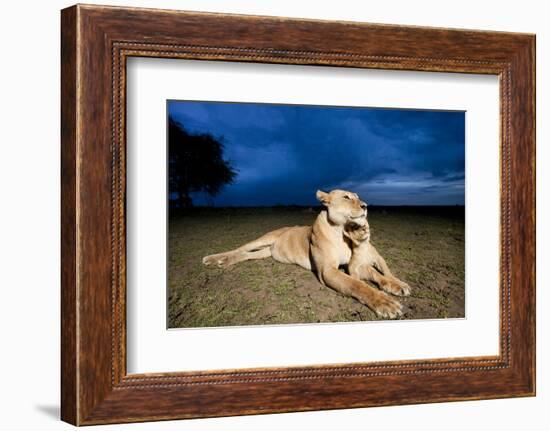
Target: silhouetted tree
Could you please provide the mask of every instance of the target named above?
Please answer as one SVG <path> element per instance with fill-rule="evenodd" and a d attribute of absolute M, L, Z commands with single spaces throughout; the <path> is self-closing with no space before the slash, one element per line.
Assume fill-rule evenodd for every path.
<path fill-rule="evenodd" d="M 225 184 L 231 184 L 238 173 L 231 165 L 230 161 L 223 159 L 223 139 L 214 137 L 210 134 L 192 134 L 186 130 L 184 126 L 169 116 L 168 144 L 169 148 L 169 190 L 171 197 L 175 199 L 179 207 L 192 207 L 192 200 L 190 194 L 194 192 L 205 192 L 213 198 L 218 193 Z"/>

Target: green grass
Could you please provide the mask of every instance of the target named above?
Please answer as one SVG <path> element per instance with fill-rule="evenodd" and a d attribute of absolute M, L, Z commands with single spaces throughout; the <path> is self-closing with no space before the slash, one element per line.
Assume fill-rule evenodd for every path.
<path fill-rule="evenodd" d="M 271 259 L 243 262 L 224 270 L 216 268 L 204 267 L 201 262 L 203 256 L 229 250 L 256 238 L 269 231 L 283 226 L 312 225 L 319 209 L 279 207 L 274 208 L 197 209 L 185 215 L 170 218 L 168 271 L 169 289 L 169 327 L 196 327 L 378 320 L 373 312 L 356 301 L 320 284 L 312 273 L 297 266 L 281 264 Z M 464 317 L 464 223 L 463 208 L 369 208 L 369 221 L 372 232 L 372 241 L 388 263 L 394 274 L 410 284 L 412 291 L 411 297 L 400 299 L 404 306 L 406 319 Z"/>

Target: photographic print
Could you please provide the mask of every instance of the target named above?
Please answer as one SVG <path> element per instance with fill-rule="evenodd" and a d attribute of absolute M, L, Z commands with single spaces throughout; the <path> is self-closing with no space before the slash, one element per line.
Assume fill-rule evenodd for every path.
<path fill-rule="evenodd" d="M 457 111 L 227 102 L 169 100 L 167 104 L 168 176 L 168 269 L 168 328 L 185 328 L 366 321 L 392 319 L 434 319 L 465 318 L 465 112 Z"/>

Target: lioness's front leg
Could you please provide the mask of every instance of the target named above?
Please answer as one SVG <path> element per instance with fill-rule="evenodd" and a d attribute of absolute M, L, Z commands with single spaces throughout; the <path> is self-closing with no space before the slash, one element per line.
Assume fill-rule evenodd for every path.
<path fill-rule="evenodd" d="M 355 278 L 362 280 L 373 282 L 379 286 L 383 290 L 394 295 L 401 296 L 406 296 L 410 295 L 410 287 L 405 283 L 392 276 L 386 276 L 377 271 L 373 266 L 365 263 L 356 266 L 350 266 L 350 275 Z"/>
<path fill-rule="evenodd" d="M 374 246 L 370 244 L 371 249 L 370 253 L 372 257 L 372 265 L 385 277 L 379 280 L 383 283 L 383 285 L 374 280 L 381 288 L 393 294 L 406 296 L 410 295 L 410 286 L 393 275 L 384 259 L 378 252 Z M 372 276 L 376 277 L 376 274 L 369 274 Z"/>
<path fill-rule="evenodd" d="M 402 315 L 402 305 L 385 293 L 368 285 L 364 282 L 358 279 L 352 277 L 340 271 L 336 268 L 326 268 L 321 272 L 322 281 L 328 286 L 346 295 L 351 296 L 370 308 L 379 316 L 389 318 L 395 318 Z"/>

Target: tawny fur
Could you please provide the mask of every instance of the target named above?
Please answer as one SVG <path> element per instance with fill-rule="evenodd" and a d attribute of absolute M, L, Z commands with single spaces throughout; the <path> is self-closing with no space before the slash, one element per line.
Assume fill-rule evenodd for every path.
<path fill-rule="evenodd" d="M 344 234 L 344 227 L 352 225 L 356 227 L 368 226 L 366 216 L 366 204 L 354 193 L 342 190 L 334 190 L 329 193 L 317 191 L 317 199 L 327 208 L 320 213 L 312 226 L 285 227 L 270 232 L 255 240 L 233 250 L 204 257 L 202 262 L 206 265 L 215 265 L 223 268 L 247 260 L 271 257 L 280 262 L 298 265 L 306 269 L 314 271 L 321 283 L 348 296 L 353 297 L 383 317 L 394 318 L 402 314 L 402 305 L 385 293 L 367 284 L 363 280 L 368 278 L 361 273 L 351 276 L 339 270 L 340 266 L 360 262 L 361 256 L 365 256 L 363 243 L 355 247 L 350 243 L 349 236 Z M 384 266 L 381 272 L 386 275 L 391 273 L 372 245 L 369 245 L 368 251 L 378 256 L 377 262 Z M 389 288 L 390 293 L 399 294 L 409 294 Z M 382 282 L 379 286 L 383 289 L 389 284 Z M 355 248 L 358 256 L 354 260 Z M 361 264 L 357 268 L 364 268 Z"/>
<path fill-rule="evenodd" d="M 344 230 L 344 236 L 350 239 L 350 243 L 352 250 L 352 256 L 348 265 L 348 271 L 351 276 L 358 279 L 375 283 L 383 290 L 394 295 L 402 296 L 406 296 L 410 295 L 410 288 L 408 284 L 400 280 L 392 274 L 388 266 L 385 261 L 375 248 L 370 241 L 370 228 L 367 222 L 364 226 L 357 226 L 353 224 L 347 226 Z"/>

